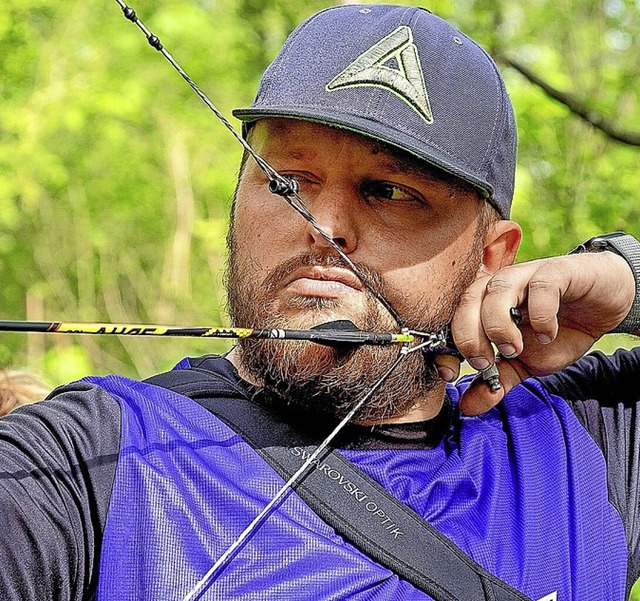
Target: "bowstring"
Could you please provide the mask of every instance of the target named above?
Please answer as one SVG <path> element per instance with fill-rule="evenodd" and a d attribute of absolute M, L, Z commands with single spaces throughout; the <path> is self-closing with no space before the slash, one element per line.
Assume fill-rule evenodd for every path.
<path fill-rule="evenodd" d="M 206 105 L 232 134 L 256 163 L 268 180 L 270 191 L 279 195 L 315 229 L 361 281 L 366 288 L 380 301 L 396 322 L 401 331 L 403 327 L 403 321 L 399 314 L 380 292 L 373 287 L 362 272 L 333 239 L 321 227 L 297 191 L 297 182 L 282 175 L 265 161 L 236 130 L 226 118 L 163 46 L 158 37 L 153 34 L 136 15 L 135 11 L 122 0 L 116 0 L 126 18 L 133 23 L 142 31 L 150 45 L 162 54 Z M 192 589 L 182 601 L 195 601 L 201 597 L 213 581 L 214 577 L 240 549 L 253 533 L 284 498 L 288 491 L 292 490 L 313 463 L 362 406 L 387 379 L 409 353 L 422 349 L 436 349 L 444 346 L 446 337 L 444 330 L 435 334 L 415 333 L 427 338 L 422 344 L 412 347 L 408 343 L 404 343 L 395 361 L 357 402 L 352 409 L 307 459 L 298 470 L 280 489 L 273 498 L 218 559 L 201 580 Z"/>
<path fill-rule="evenodd" d="M 420 350 L 426 346 L 432 347 L 438 345 L 443 341 L 436 335 L 432 335 L 424 343 L 410 347 L 406 342 L 402 347 L 394 362 L 359 400 L 349 412 L 307 458 L 294 474 L 284 483 L 271 500 L 223 553 L 208 571 L 184 597 L 182 601 L 197 601 L 207 590 L 213 582 L 215 576 L 219 574 L 233 557 L 238 553 L 253 533 L 285 499 L 286 495 L 293 490 L 297 483 L 310 471 L 310 467 L 314 465 L 317 459 L 328 447 L 341 430 L 348 424 L 357 412 L 363 405 L 387 379 L 405 358 L 410 354 Z"/>
<path fill-rule="evenodd" d="M 404 321 L 396 310 L 378 290 L 371 284 L 363 273 L 340 247 L 333 238 L 324 231 L 297 191 L 297 182 L 282 175 L 254 150 L 244 137 L 238 133 L 227 119 L 166 49 L 156 35 L 151 32 L 139 18 L 134 10 L 122 0 L 116 0 L 126 18 L 133 23 L 142 31 L 150 45 L 164 56 L 164 57 L 181 76 L 198 96 L 231 133 L 253 159 L 269 181 L 269 187 L 272 192 L 280 196 L 316 230 L 380 303 L 384 306 L 401 330 L 404 326 Z"/>
<path fill-rule="evenodd" d="M 404 327 L 404 321 L 396 310 L 378 290 L 368 282 L 368 279 L 357 266 L 342 249 L 336 241 L 327 234 L 319 224 L 314 216 L 295 189 L 291 194 L 283 195 L 284 200 L 307 221 L 308 221 L 359 279 L 367 289 L 385 308 L 397 324 L 400 330 Z"/>
<path fill-rule="evenodd" d="M 253 158 L 270 181 L 279 178 L 283 178 L 275 170 L 255 152 L 245 139 L 238 133 L 226 118 L 173 57 L 164 47 L 157 36 L 152 33 L 138 17 L 135 11 L 122 0 L 115 0 L 121 8 L 124 15 L 127 19 L 133 23 L 142 31 L 150 45 L 164 56 L 165 58 L 184 79 L 192 89 L 232 134 L 235 138 Z"/>

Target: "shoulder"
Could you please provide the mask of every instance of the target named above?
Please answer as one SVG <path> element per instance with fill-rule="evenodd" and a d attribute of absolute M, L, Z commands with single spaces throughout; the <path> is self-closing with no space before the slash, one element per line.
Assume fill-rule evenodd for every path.
<path fill-rule="evenodd" d="M 0 443 L 19 443 L 22 447 L 25 441 L 51 441 L 53 447 L 61 449 L 67 447 L 76 456 L 95 447 L 96 453 L 105 447 L 113 447 L 113 440 L 118 441 L 120 425 L 120 411 L 118 405 L 110 394 L 100 387 L 89 382 L 79 381 L 56 389 L 43 401 L 18 408 L 8 415 L 0 419 Z"/>
<path fill-rule="evenodd" d="M 570 455 L 580 449 L 579 453 L 584 456 L 595 457 L 596 446 L 576 415 L 570 404 L 562 397 L 549 390 L 539 381 L 532 378 L 523 382 L 509 391 L 501 402 L 490 410 L 476 417 L 466 417 L 456 411 L 460 424 L 457 430 L 462 434 L 477 433 L 496 444 L 511 448 L 527 449 L 527 453 L 536 457 L 547 458 L 552 448 L 558 457 Z M 461 385 L 457 392 L 462 392 L 470 381 L 466 379 L 461 381 Z"/>

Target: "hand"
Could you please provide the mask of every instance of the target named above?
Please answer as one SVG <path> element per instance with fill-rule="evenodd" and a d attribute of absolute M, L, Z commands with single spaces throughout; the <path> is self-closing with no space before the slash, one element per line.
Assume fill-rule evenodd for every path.
<path fill-rule="evenodd" d="M 600 253 L 587 253 L 542 259 L 504 267 L 494 274 L 479 277 L 466 291 L 458 306 L 451 325 L 453 338 L 459 350 L 475 369 L 481 370 L 493 364 L 496 359 L 492 343 L 501 351 L 497 362 L 502 388 L 496 392 L 478 377 L 461 398 L 461 410 L 468 415 L 477 415 L 496 405 L 509 390 L 528 377 L 553 373 L 565 367 L 585 354 L 601 336 L 615 328 L 628 313 L 635 295 L 635 282 L 630 268 L 622 257 L 608 251 Z M 524 317 L 518 327 L 509 315 L 512 307 L 518 307 Z M 451 368 L 455 363 L 447 360 L 438 364 L 442 376 L 442 366 Z"/>

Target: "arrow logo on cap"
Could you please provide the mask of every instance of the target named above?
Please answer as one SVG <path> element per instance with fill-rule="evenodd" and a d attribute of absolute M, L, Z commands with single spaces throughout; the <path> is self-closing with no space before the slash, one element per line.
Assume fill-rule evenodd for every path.
<path fill-rule="evenodd" d="M 414 43 L 411 29 L 407 26 L 400 26 L 362 54 L 325 86 L 328 92 L 350 87 L 362 87 L 371 86 L 385 89 L 392 92 L 414 109 L 429 124 L 434 122 L 417 48 Z"/>

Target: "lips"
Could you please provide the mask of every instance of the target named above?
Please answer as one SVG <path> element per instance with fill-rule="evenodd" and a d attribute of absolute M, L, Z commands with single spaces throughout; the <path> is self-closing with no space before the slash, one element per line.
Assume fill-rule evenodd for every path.
<path fill-rule="evenodd" d="M 295 270 L 284 282 L 284 288 L 290 292 L 303 296 L 334 298 L 363 290 L 363 285 L 354 273 L 346 269 L 334 267 L 310 266 Z"/>

